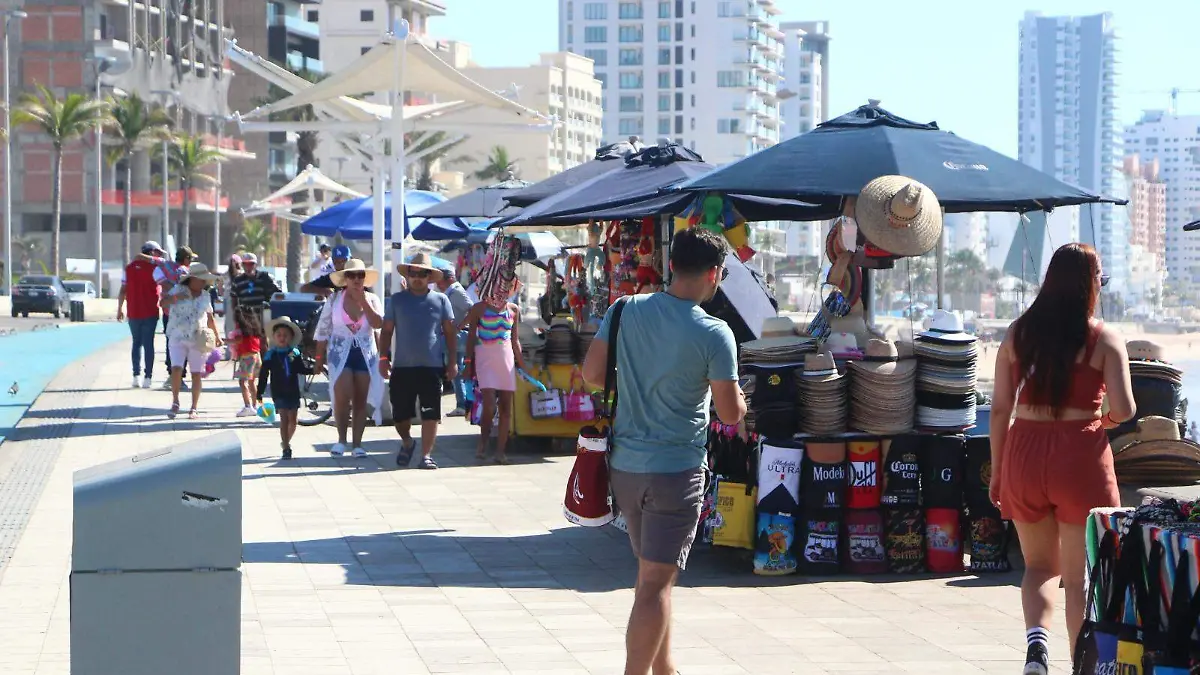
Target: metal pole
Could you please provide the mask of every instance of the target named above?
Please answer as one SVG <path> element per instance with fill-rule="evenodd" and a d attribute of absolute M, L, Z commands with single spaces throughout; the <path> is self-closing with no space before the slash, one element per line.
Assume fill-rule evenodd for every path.
<path fill-rule="evenodd" d="M 385 216 L 386 203 L 384 198 L 386 186 L 386 159 L 381 151 L 376 156 L 375 166 L 376 171 L 373 194 L 373 233 L 372 240 L 373 258 L 372 265 L 379 274 L 374 289 L 377 296 L 384 298 L 385 256 L 385 240 L 384 233 L 386 221 Z M 393 218 L 393 227 L 395 227 L 396 218 Z"/>
<path fill-rule="evenodd" d="M 938 236 L 936 251 L 936 269 L 935 273 L 936 285 L 936 293 L 937 299 L 936 304 L 938 309 L 944 309 L 944 273 L 945 251 L 945 231 Z"/>
<path fill-rule="evenodd" d="M 4 149 L 4 225 L 5 229 L 4 246 L 5 253 L 4 264 L 5 279 L 3 285 L 5 293 L 11 297 L 12 285 L 12 174 L 10 130 L 10 76 L 12 71 L 9 55 L 9 38 L 12 14 L 8 13 L 5 17 L 5 29 L 3 37 L 3 60 L 5 69 L 3 87 L 4 109 L 3 113 Z"/>
<path fill-rule="evenodd" d="M 213 266 L 218 265 L 220 260 L 220 242 L 221 208 L 220 201 L 221 197 L 222 167 L 223 162 L 217 162 L 215 170 L 214 197 L 214 223 L 213 246 Z M 219 152 L 223 141 L 223 119 L 216 119 L 217 131 L 217 146 Z"/>
<path fill-rule="evenodd" d="M 102 145 L 103 133 L 102 124 L 98 121 L 95 128 L 96 180 L 95 211 L 96 218 L 95 253 L 96 259 L 95 280 L 97 297 L 103 297 L 102 267 L 103 255 L 103 212 L 102 203 L 103 181 L 103 149 Z M 95 63 L 95 97 L 98 101 L 101 96 L 101 75 L 107 68 L 110 62 L 106 59 L 98 59 Z"/>
<path fill-rule="evenodd" d="M 394 25 L 393 32 L 400 43 L 400 50 L 393 65 L 392 128 L 392 142 L 393 164 L 391 181 L 393 226 L 392 239 L 399 242 L 397 254 L 399 258 L 398 264 L 406 262 L 405 242 L 407 235 L 407 219 L 405 211 L 405 163 L 406 155 L 404 139 L 403 102 L 404 73 L 409 25 L 405 19 L 399 19 Z"/>
<path fill-rule="evenodd" d="M 169 241 L 170 236 L 169 213 L 170 206 L 169 199 L 169 168 L 168 155 L 169 151 L 168 142 L 164 137 L 161 148 L 162 150 L 161 165 L 162 179 L 162 246 L 166 247 L 170 247 Z"/>

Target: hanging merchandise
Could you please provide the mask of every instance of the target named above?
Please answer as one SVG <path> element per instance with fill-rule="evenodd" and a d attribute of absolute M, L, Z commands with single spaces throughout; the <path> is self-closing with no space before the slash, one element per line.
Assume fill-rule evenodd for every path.
<path fill-rule="evenodd" d="M 883 441 L 884 461 L 884 483 L 881 503 L 886 506 L 904 509 L 917 508 L 920 504 L 920 467 L 918 454 L 922 437 L 914 435 L 904 435 Z"/>
<path fill-rule="evenodd" d="M 745 368 L 746 374 L 754 379 L 753 395 L 750 402 L 754 415 L 755 432 L 768 439 L 790 439 L 797 430 L 796 399 L 797 401 L 796 365 L 773 366 L 752 365 Z"/>
<path fill-rule="evenodd" d="M 588 284 L 585 274 L 584 257 L 579 254 L 573 254 L 567 257 L 564 285 L 567 291 L 567 299 L 569 308 L 577 326 L 583 325 L 589 303 Z"/>
<path fill-rule="evenodd" d="M 923 503 L 926 508 L 943 509 L 953 509 L 956 514 L 963 508 L 963 481 L 964 439 L 960 436 L 924 436 L 919 457 Z"/>
<path fill-rule="evenodd" d="M 870 510 L 851 510 L 846 512 L 846 571 L 852 574 L 878 574 L 887 572 L 887 563 L 884 544 L 884 523 L 882 513 L 877 509 Z"/>
<path fill-rule="evenodd" d="M 596 419 L 597 413 L 593 397 L 584 391 L 584 383 L 580 369 L 576 366 L 572 371 L 570 388 L 564 398 L 564 411 L 562 416 L 565 420 L 575 422 L 590 422 Z"/>
<path fill-rule="evenodd" d="M 878 509 L 881 503 L 881 485 L 880 480 L 881 448 L 879 440 L 853 441 L 848 443 L 849 465 L 849 482 L 847 504 L 848 509 Z"/>
<path fill-rule="evenodd" d="M 783 447 L 770 444 L 764 441 L 761 445 L 758 469 L 758 510 L 764 513 L 793 513 L 798 509 L 800 501 L 800 476 L 803 454 L 803 450 L 795 447 Z M 844 472 L 842 478 L 843 484 L 845 479 Z"/>
<path fill-rule="evenodd" d="M 747 261 L 757 253 L 749 244 L 750 234 L 747 222 L 729 200 L 718 193 L 699 194 L 675 219 L 675 232 L 694 227 L 701 227 L 724 236 L 742 263 Z"/>
<path fill-rule="evenodd" d="M 842 512 L 835 510 L 828 510 L 814 516 L 806 515 L 804 519 L 803 540 L 804 547 L 799 562 L 801 571 L 806 574 L 817 575 L 832 575 L 840 572 L 840 543 L 842 524 Z"/>
<path fill-rule="evenodd" d="M 852 305 L 840 288 L 835 287 L 829 292 L 818 311 L 808 326 L 806 331 L 809 336 L 815 339 L 825 339 L 830 336 L 833 319 L 845 317 L 851 312 Z"/>
<path fill-rule="evenodd" d="M 845 505 L 845 495 L 847 487 L 847 473 L 844 461 L 822 462 L 813 459 L 810 453 L 810 458 L 806 465 L 807 469 L 803 477 L 803 496 L 806 512 L 812 513 L 819 509 L 841 510 Z M 809 444 L 810 452 L 813 444 Z"/>
<path fill-rule="evenodd" d="M 658 249 L 655 244 L 654 218 L 643 218 L 640 238 L 637 247 L 637 255 L 638 265 L 636 271 L 637 288 L 636 293 L 652 293 L 659 290 L 663 282 L 661 271 L 661 266 L 658 262 Z"/>
<path fill-rule="evenodd" d="M 543 386 L 541 389 L 537 388 L 529 393 L 529 403 L 530 417 L 536 420 L 562 417 L 564 412 L 564 395 L 561 389 Z M 549 373 L 543 370 L 539 381 L 550 382 Z"/>
<path fill-rule="evenodd" d="M 922 512 L 918 507 L 905 508 L 884 509 L 885 548 L 889 573 L 912 574 L 925 572 L 925 525 Z"/>
<path fill-rule="evenodd" d="M 712 525 L 712 544 L 719 546 L 750 549 L 755 549 L 755 505 L 757 497 L 757 490 L 755 486 L 742 483 L 717 480 L 717 495 L 714 513 L 710 521 Z"/>
<path fill-rule="evenodd" d="M 754 560 L 753 565 L 755 574 L 767 576 L 780 576 L 794 573 L 797 568 L 797 560 L 794 551 L 794 545 L 796 538 L 796 525 L 793 516 L 789 514 L 773 514 L 764 512 L 759 514 L 756 531 Z"/>
<path fill-rule="evenodd" d="M 521 257 L 521 242 L 515 237 L 504 235 L 497 235 L 490 245 L 478 279 L 478 291 L 479 301 L 502 307 L 511 297 L 516 279 L 516 267 Z"/>
<path fill-rule="evenodd" d="M 1007 572 L 1011 570 L 1011 564 L 1008 557 L 1008 550 L 1011 533 L 1011 525 L 1000 518 L 998 513 L 976 513 L 976 509 L 969 509 L 967 517 L 969 544 L 968 551 L 970 559 L 969 568 L 970 572 Z"/>
<path fill-rule="evenodd" d="M 956 508 L 926 508 L 924 514 L 925 523 L 926 567 L 929 572 L 940 573 L 957 573 L 963 571 L 963 544 L 961 530 L 961 510 Z"/>
<path fill-rule="evenodd" d="M 995 507 L 991 500 L 989 492 L 992 475 L 992 469 L 990 439 L 986 436 L 972 436 L 965 439 L 964 456 L 965 469 L 963 482 L 964 502 L 966 506 L 974 511 Z"/>

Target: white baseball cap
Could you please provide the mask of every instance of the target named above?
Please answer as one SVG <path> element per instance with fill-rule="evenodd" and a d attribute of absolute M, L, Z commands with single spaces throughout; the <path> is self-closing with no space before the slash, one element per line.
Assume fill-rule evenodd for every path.
<path fill-rule="evenodd" d="M 248 263 L 253 264 L 257 264 L 258 260 L 256 255 L 252 253 L 246 253 L 241 256 L 242 264 Z"/>

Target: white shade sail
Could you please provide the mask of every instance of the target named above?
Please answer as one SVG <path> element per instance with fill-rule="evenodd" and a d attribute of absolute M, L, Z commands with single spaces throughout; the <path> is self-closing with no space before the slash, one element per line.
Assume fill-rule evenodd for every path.
<path fill-rule="evenodd" d="M 353 198 L 363 197 L 364 195 L 337 182 L 325 175 L 316 167 L 310 165 L 286 185 L 265 198 L 256 201 L 251 205 L 251 209 L 268 208 L 275 202 L 302 193 L 310 196 L 314 190 L 318 190 Z"/>
<path fill-rule="evenodd" d="M 474 81 L 441 59 L 422 42 L 388 36 L 370 50 L 332 76 L 277 102 L 260 107 L 243 116 L 248 119 L 265 117 L 271 114 L 298 107 L 322 103 L 368 92 L 392 90 L 402 67 L 403 89 L 432 94 L 444 99 L 506 111 L 532 121 L 542 119 L 542 115 L 507 98 Z M 404 50 L 403 60 L 398 50 Z"/>

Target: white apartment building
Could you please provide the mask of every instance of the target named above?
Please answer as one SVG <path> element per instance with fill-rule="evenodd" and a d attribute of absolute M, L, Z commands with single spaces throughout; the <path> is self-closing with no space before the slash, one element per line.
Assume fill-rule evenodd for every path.
<path fill-rule="evenodd" d="M 784 34 L 784 71 L 786 78 L 784 90 L 796 94 L 781 101 L 781 113 L 784 126 L 784 138 L 789 138 L 809 131 L 830 118 L 829 99 L 829 75 L 830 45 L 829 22 L 824 21 L 781 22 L 780 29 Z"/>
<path fill-rule="evenodd" d="M 1190 293 L 1200 292 L 1200 239 L 1195 234 L 1182 232 L 1182 225 L 1200 218 L 1200 115 L 1177 115 L 1162 111 L 1146 111 L 1138 122 L 1125 128 L 1125 141 L 1128 152 L 1137 154 L 1142 161 L 1159 161 L 1159 179 L 1166 185 L 1165 210 L 1165 261 L 1168 282 L 1182 284 Z"/>
<path fill-rule="evenodd" d="M 987 214 L 980 212 L 968 213 L 945 214 L 943 221 L 944 225 L 943 233 L 947 255 L 960 251 L 969 250 L 982 260 L 986 261 L 988 232 Z"/>
<path fill-rule="evenodd" d="M 1020 24 L 1018 107 L 1018 159 L 1065 181 L 1101 194 L 1120 198 L 1125 190 L 1114 93 L 1116 37 L 1111 13 L 1074 17 L 1045 17 L 1036 12 L 1027 12 Z M 1113 279 L 1112 292 L 1128 292 L 1128 219 L 1123 209 L 1106 204 L 1086 207 L 1080 215 L 1080 237 L 1097 247 L 1105 268 Z"/>
<path fill-rule="evenodd" d="M 610 143 L 636 134 L 649 143 L 666 137 L 695 150 L 712 164 L 724 164 L 779 142 L 783 131 L 778 96 L 783 69 L 783 37 L 774 18 L 781 12 L 772 0 L 559 0 L 559 48 L 591 59 L 603 88 L 603 139 Z"/>
<path fill-rule="evenodd" d="M 356 59 L 376 44 L 382 36 L 390 31 L 389 17 L 407 19 L 412 35 L 426 36 L 429 18 L 445 16 L 447 4 L 442 0 L 346 0 L 321 0 L 320 4 L 308 6 L 309 21 L 316 19 L 320 32 L 320 55 L 324 72 L 337 72 Z M 316 155 L 323 172 L 348 186 L 365 193 L 370 193 L 372 178 L 370 171 L 348 159 L 335 142 L 319 141 Z M 411 103 L 429 102 L 418 91 L 406 94 Z M 367 99 L 386 104 L 386 94 L 378 94 Z"/>
<path fill-rule="evenodd" d="M 477 187 L 497 181 L 475 179 L 471 175 L 487 164 L 489 155 L 496 146 L 504 147 L 518 170 L 518 177 L 526 181 L 535 182 L 592 159 L 602 139 L 601 82 L 594 76 L 592 60 L 569 52 L 542 53 L 538 64 L 525 67 L 493 68 L 454 63 L 465 75 L 492 89 L 514 91 L 516 102 L 558 119 L 563 123 L 552 131 L 527 131 L 470 136 L 451 153 L 463 159 L 445 168 L 463 172 L 466 186 Z M 454 43 L 451 51 L 460 53 L 465 44 Z"/>

